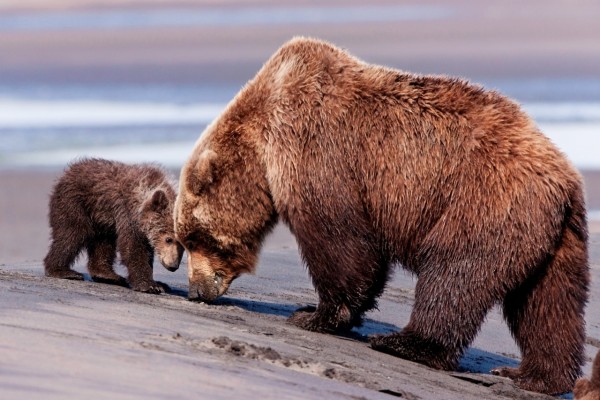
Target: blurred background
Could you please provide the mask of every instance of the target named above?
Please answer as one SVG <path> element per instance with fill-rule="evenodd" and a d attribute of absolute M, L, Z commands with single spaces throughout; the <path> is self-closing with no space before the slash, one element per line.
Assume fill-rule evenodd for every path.
<path fill-rule="evenodd" d="M 240 0 L 204 1 L 164 0 L 0 0 L 0 213 L 0 224 L 9 224 L 11 241 L 27 218 L 44 227 L 48 193 L 53 180 L 71 159 L 82 156 L 97 156 L 130 162 L 157 161 L 176 170 L 184 163 L 201 131 L 280 45 L 296 35 L 313 36 L 331 41 L 366 61 L 417 73 L 457 75 L 517 99 L 546 133 L 585 174 L 592 219 L 599 217 L 600 205 L 600 133 L 600 0 L 546 0 L 478 2 L 464 0 L 388 1 L 308 1 Z M 33 197 L 40 212 L 14 213 L 15 205 L 24 208 Z M 46 249 L 47 231 L 43 228 L 39 234 L 42 256 Z M 4 242 L 0 251 L 14 255 Z"/>

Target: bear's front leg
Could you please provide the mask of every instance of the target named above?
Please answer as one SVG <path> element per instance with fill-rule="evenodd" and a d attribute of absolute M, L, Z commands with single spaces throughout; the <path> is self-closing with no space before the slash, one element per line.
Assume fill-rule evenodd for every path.
<path fill-rule="evenodd" d="M 311 231 L 306 231 L 296 228 L 295 233 L 310 275 L 319 297 L 318 307 L 305 307 L 298 310 L 288 319 L 289 323 L 310 331 L 333 333 L 346 331 L 362 324 L 362 314 L 376 306 L 376 299 L 382 292 L 387 279 L 389 267 L 388 260 L 373 248 L 367 232 L 360 233 L 358 228 L 343 230 L 331 242 L 325 242 L 321 239 L 316 240 L 320 235 L 316 233 L 319 228 L 328 229 L 315 221 L 315 224 L 305 224 Z M 323 237 L 327 237 L 327 233 L 323 233 Z"/>
<path fill-rule="evenodd" d="M 125 234 L 119 234 L 117 241 L 117 247 L 121 256 L 122 261 L 128 270 L 128 283 L 132 290 L 155 294 L 163 293 L 168 290 L 168 286 L 162 283 L 154 281 L 153 276 L 153 250 L 148 241 L 142 233 L 133 231 Z"/>
<path fill-rule="evenodd" d="M 152 271 L 153 261 L 153 255 L 151 252 L 143 267 L 139 267 L 134 270 L 132 275 L 132 271 L 130 268 L 129 281 L 129 286 L 135 291 L 154 294 L 158 294 L 165 293 L 170 291 L 170 287 L 166 284 L 162 282 L 154 280 Z"/>

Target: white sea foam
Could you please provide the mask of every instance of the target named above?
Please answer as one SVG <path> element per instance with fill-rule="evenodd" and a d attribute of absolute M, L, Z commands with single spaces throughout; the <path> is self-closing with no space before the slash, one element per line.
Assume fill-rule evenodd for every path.
<path fill-rule="evenodd" d="M 186 105 L 166 103 L 125 102 L 78 100 L 39 100 L 0 98 L 0 129 L 54 128 L 151 125 L 164 124 L 176 125 L 187 124 L 206 124 L 216 117 L 226 105 L 224 104 L 203 103 Z"/>
<path fill-rule="evenodd" d="M 537 102 L 535 103 L 527 103 L 523 104 L 524 109 L 538 122 L 573 122 L 596 121 L 600 121 L 600 102 Z"/>
<path fill-rule="evenodd" d="M 186 124 L 197 125 L 199 130 L 217 116 L 226 105 L 218 103 L 187 104 L 93 101 L 63 101 L 59 100 L 47 101 L 20 99 L 0 98 L 0 130 L 16 130 L 26 135 L 29 129 L 58 128 L 136 126 L 177 125 Z M 600 169 L 600 103 L 525 103 L 524 108 L 538 123 L 543 132 L 565 153 L 578 168 L 587 169 Z M 193 141 L 186 142 L 144 143 L 98 147 L 56 148 L 46 151 L 33 150 L 3 155 L 0 164 L 41 166 L 46 165 L 63 165 L 77 156 L 95 156 L 121 160 L 129 162 L 156 161 L 174 167 L 181 166 L 193 147 Z"/>
<path fill-rule="evenodd" d="M 84 156 L 109 158 L 129 162 L 156 161 L 167 165 L 176 167 L 181 166 L 186 159 L 194 145 L 194 141 L 189 142 L 167 143 L 153 143 L 99 147 L 61 149 L 46 151 L 25 152 L 6 158 L 4 164 L 8 163 L 23 166 L 51 166 L 65 164 L 73 158 Z M 580 169 L 600 169 L 600 123 L 596 124 L 545 124 L 540 127 L 547 135 L 567 156 Z"/>
<path fill-rule="evenodd" d="M 179 168 L 183 165 L 193 147 L 193 142 L 177 142 L 173 143 L 149 143 L 137 145 L 126 145 L 78 148 L 59 149 L 50 151 L 39 151 L 22 153 L 7 157 L 5 164 L 14 166 L 31 167 L 48 167 L 63 166 L 76 159 L 84 157 L 92 157 L 110 159 L 129 163 L 156 162 L 168 167 Z"/>
<path fill-rule="evenodd" d="M 62 127 L 126 126 L 135 125 L 208 123 L 224 109 L 226 103 L 204 103 L 182 104 L 149 102 L 84 100 L 37 100 L 0 97 L 0 129 L 16 129 Z M 600 122 L 600 102 L 540 102 L 538 103 L 526 103 L 522 106 L 538 123 L 567 123 Z"/>
<path fill-rule="evenodd" d="M 600 169 L 600 122 L 594 123 L 549 123 L 539 124 L 541 129 L 567 156 L 579 169 Z"/>

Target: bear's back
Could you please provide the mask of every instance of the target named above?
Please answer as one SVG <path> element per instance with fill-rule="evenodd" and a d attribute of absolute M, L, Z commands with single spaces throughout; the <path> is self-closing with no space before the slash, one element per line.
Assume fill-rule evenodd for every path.
<path fill-rule="evenodd" d="M 440 221 L 440 225 L 489 227 L 487 232 L 510 223 L 518 233 L 518 225 L 529 224 L 541 227 L 545 215 L 559 214 L 572 197 L 581 195 L 581 176 L 553 143 L 544 135 L 517 103 L 496 92 L 458 78 L 415 74 L 366 63 L 324 42 L 299 38 L 283 46 L 235 100 L 224 115 L 230 125 L 251 115 L 256 99 L 268 97 L 269 127 L 255 136 L 262 147 L 267 179 L 279 213 L 286 217 L 289 210 L 315 208 L 332 219 L 341 220 L 337 215 L 351 215 L 356 210 L 364 210 L 369 223 L 386 236 L 383 240 L 401 249 L 418 247 L 419 241 Z M 213 136 L 227 136 L 230 130 L 216 126 L 208 132 Z M 303 196 L 298 196 L 298 186 L 302 188 Z"/>
<path fill-rule="evenodd" d="M 175 198 L 175 192 L 164 171 L 159 167 L 149 164 L 136 164 L 130 165 L 115 161 L 100 159 L 83 159 L 70 165 L 55 187 L 51 202 L 51 208 L 67 208 L 62 211 L 68 211 L 68 207 L 75 204 L 83 208 L 89 217 L 97 224 L 113 227 L 117 219 L 135 220 L 142 203 L 158 188 L 163 189 L 172 204 Z"/>

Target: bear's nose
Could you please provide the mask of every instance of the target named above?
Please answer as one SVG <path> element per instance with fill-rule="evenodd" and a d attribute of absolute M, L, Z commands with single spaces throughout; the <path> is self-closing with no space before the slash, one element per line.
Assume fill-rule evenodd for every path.
<path fill-rule="evenodd" d="M 164 268 L 171 272 L 176 271 L 179 267 L 181 260 L 181 255 L 174 256 L 172 255 L 162 255 L 160 258 L 160 262 Z"/>
<path fill-rule="evenodd" d="M 190 282 L 188 293 L 188 299 L 195 301 L 211 302 L 215 300 L 219 295 L 218 289 L 215 284 L 214 280 L 209 280 L 209 282 Z"/>
<path fill-rule="evenodd" d="M 194 287 L 190 286 L 188 293 L 188 299 L 191 300 L 195 301 L 197 300 L 201 300 L 201 294 L 198 287 Z"/>

